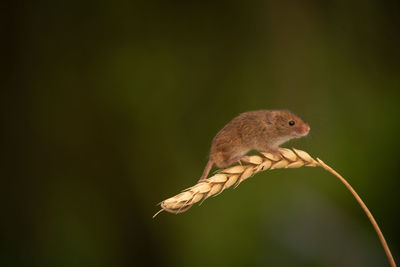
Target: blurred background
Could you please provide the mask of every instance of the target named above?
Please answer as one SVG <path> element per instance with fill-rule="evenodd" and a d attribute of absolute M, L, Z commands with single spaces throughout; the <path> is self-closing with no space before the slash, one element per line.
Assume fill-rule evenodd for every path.
<path fill-rule="evenodd" d="M 307 266 L 387 266 L 387 259 L 370 222 L 345 187 L 333 176 L 319 168 L 307 168 L 267 171 L 247 180 L 236 189 L 230 189 L 181 215 L 162 213 L 154 220 L 151 216 L 158 211 L 157 203 L 194 184 L 201 174 L 206 163 L 212 138 L 234 116 L 249 110 L 284 108 L 291 109 L 311 125 L 309 137 L 292 141 L 283 146 L 302 149 L 322 159 L 348 179 L 372 211 L 381 228 L 396 259 L 400 261 L 399 171 L 400 21 L 400 3 L 393 1 L 270 1 L 194 1 L 38 1 L 3 4 L 1 19 L 3 71 L 1 98 L 2 134 L 1 231 L 0 266 Z"/>

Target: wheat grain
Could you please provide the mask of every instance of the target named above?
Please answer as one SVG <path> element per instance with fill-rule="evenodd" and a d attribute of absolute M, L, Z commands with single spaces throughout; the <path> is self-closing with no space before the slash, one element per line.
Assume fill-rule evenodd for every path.
<path fill-rule="evenodd" d="M 234 185 L 236 187 L 242 182 L 257 173 L 262 171 L 283 168 L 298 168 L 304 166 L 318 166 L 319 163 L 315 160 L 307 153 L 301 150 L 280 148 L 278 154 L 274 154 L 266 152 L 261 152 L 262 156 L 254 155 L 245 157 L 242 161 L 246 163 L 246 165 L 238 165 L 217 171 L 218 173 L 203 181 L 185 190 L 181 193 L 175 196 L 165 200 L 160 203 L 162 210 L 163 210 L 173 213 L 179 213 L 187 210 L 187 207 L 192 205 L 200 201 L 216 195 L 220 193 L 224 190 Z"/>
<path fill-rule="evenodd" d="M 378 225 L 370 211 L 356 192 L 346 180 L 338 173 L 318 158 L 315 160 L 306 152 L 301 150 L 293 149 L 280 148 L 278 153 L 274 154 L 266 152 L 261 152 L 262 156 L 255 155 L 243 157 L 243 160 L 247 165 L 237 165 L 220 170 L 216 174 L 205 180 L 185 190 L 181 193 L 165 200 L 160 203 L 162 209 L 153 216 L 153 218 L 164 210 L 173 213 L 178 213 L 183 212 L 190 208 L 193 204 L 219 194 L 224 190 L 233 186 L 237 187 L 242 182 L 257 173 L 263 171 L 284 168 L 299 168 L 303 166 L 314 167 L 320 166 L 338 178 L 348 189 L 357 201 L 367 216 L 374 228 L 384 249 L 391 267 L 396 267 L 396 264 L 384 237 Z"/>

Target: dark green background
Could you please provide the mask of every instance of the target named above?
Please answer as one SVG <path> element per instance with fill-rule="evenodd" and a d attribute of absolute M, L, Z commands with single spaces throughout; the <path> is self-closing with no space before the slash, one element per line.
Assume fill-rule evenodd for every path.
<path fill-rule="evenodd" d="M 2 121 L 1 237 L 0 266 L 387 266 L 387 260 L 377 237 L 367 218 L 343 185 L 331 175 L 318 168 L 308 168 L 267 171 L 248 180 L 234 190 L 228 190 L 181 215 L 163 213 L 153 220 L 152 216 L 158 209 L 155 204 L 196 183 L 206 163 L 211 140 L 221 127 L 241 112 L 257 109 L 287 108 L 295 112 L 311 125 L 310 136 L 284 145 L 301 149 L 324 160 L 347 178 L 372 210 L 396 258 L 400 260 L 399 178 L 400 14 L 399 2 L 377 1 L 216 1 L 42 1 L 10 4 L 1 10 L 3 83 L 1 97 Z"/>

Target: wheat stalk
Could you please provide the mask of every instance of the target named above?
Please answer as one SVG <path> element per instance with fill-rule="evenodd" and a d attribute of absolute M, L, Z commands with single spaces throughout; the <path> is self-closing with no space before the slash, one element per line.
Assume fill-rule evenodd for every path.
<path fill-rule="evenodd" d="M 202 201 L 212 196 L 216 196 L 224 190 L 233 186 L 236 188 L 240 183 L 257 173 L 267 170 L 286 168 L 298 168 L 304 166 L 315 167 L 319 166 L 336 176 L 348 189 L 357 201 L 369 219 L 377 234 L 384 249 L 391 266 L 396 267 L 396 264 L 385 239 L 378 225 L 370 211 L 356 192 L 344 178 L 321 160 L 318 157 L 316 161 L 306 152 L 301 150 L 293 149 L 280 148 L 278 153 L 274 154 L 266 152 L 261 152 L 262 156 L 254 155 L 245 157 L 242 161 L 246 162 L 246 165 L 237 165 L 220 170 L 216 174 L 193 186 L 184 190 L 179 194 L 165 200 L 160 203 L 162 209 L 153 216 L 153 218 L 164 210 L 173 213 L 180 213 L 185 211 L 197 202 Z"/>

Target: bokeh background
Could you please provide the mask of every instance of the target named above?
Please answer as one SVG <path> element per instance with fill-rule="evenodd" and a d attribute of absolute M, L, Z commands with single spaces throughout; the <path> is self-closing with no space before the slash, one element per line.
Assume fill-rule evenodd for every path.
<path fill-rule="evenodd" d="M 377 237 L 367 218 L 350 194 L 338 180 L 321 169 L 311 168 L 267 171 L 251 178 L 234 190 L 228 190 L 181 215 L 162 213 L 154 220 L 157 203 L 194 184 L 205 166 L 212 138 L 231 118 L 246 110 L 286 108 L 295 112 L 311 125 L 309 137 L 289 142 L 286 146 L 302 149 L 330 164 L 349 180 L 375 215 L 396 259 L 400 261 L 399 198 L 400 33 L 399 2 L 371 0 L 363 1 L 76 1 L 18 1 L 4 5 L 1 12 L 3 79 L 1 102 L 2 116 L 1 235 L 0 266 L 361 266 L 387 266 L 387 260 Z"/>

